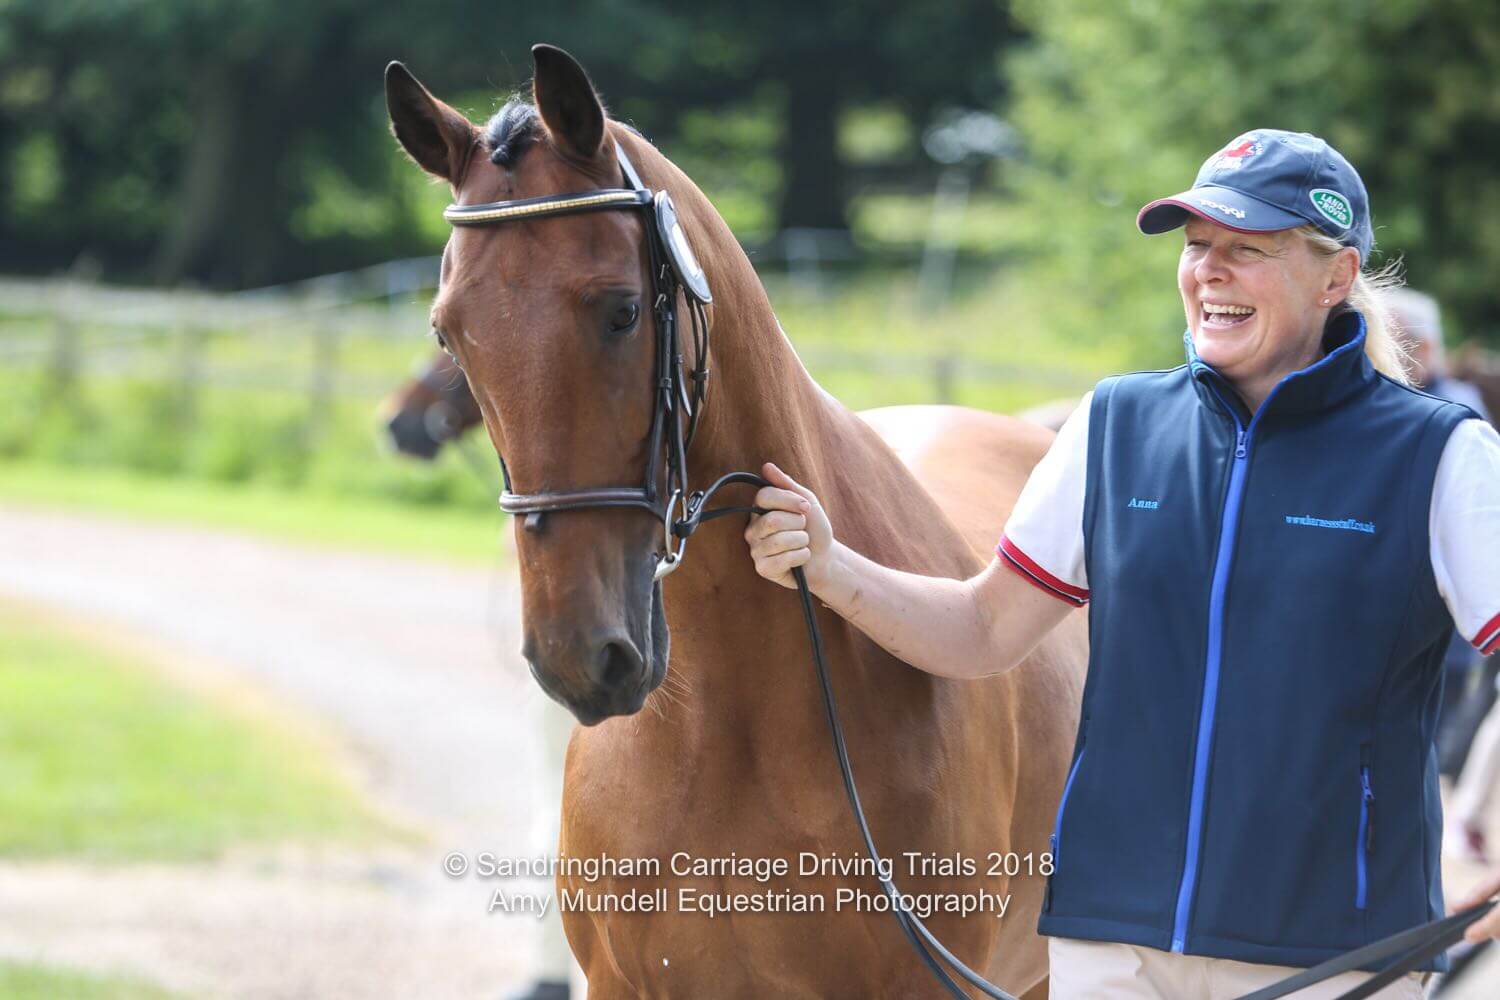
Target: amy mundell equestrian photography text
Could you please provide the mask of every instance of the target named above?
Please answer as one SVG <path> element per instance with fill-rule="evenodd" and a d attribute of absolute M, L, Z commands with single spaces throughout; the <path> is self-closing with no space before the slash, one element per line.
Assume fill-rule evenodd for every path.
<path fill-rule="evenodd" d="M 443 857 L 442 868 L 447 877 L 491 883 L 481 900 L 486 912 L 542 918 L 552 912 L 662 913 L 672 911 L 712 918 L 726 914 L 796 914 L 838 912 L 907 912 L 924 919 L 934 914 L 989 914 L 1002 919 L 1010 908 L 1012 893 L 986 892 L 975 879 L 982 876 L 1014 878 L 1051 875 L 1053 864 L 1051 853 L 988 852 L 981 856 L 911 852 L 873 859 L 862 854 L 799 852 L 793 857 L 724 855 L 705 857 L 679 851 L 666 858 L 562 855 L 504 856 L 483 850 L 472 855 L 454 850 Z M 889 894 L 881 889 L 879 879 L 915 883 L 917 889 Z M 967 880 L 964 890 L 938 889 L 922 880 Z M 868 883 L 820 885 L 819 880 L 861 879 Z M 556 888 L 559 877 L 573 882 L 572 887 Z"/>

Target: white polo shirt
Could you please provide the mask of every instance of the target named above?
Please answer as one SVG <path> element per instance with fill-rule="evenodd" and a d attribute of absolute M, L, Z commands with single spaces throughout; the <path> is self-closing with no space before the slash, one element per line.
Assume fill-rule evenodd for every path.
<path fill-rule="evenodd" d="M 1429 515 L 1430 557 L 1437 586 L 1459 631 L 1485 656 L 1500 649 L 1500 435 L 1485 420 L 1471 419 L 1460 422 L 1444 447 L 1436 472 Z M 1085 395 L 1029 478 L 1004 529 L 996 552 L 1003 562 L 1038 587 L 1071 604 L 1083 605 L 1089 596 L 1084 554 L 1083 517 L 1091 392 Z"/>

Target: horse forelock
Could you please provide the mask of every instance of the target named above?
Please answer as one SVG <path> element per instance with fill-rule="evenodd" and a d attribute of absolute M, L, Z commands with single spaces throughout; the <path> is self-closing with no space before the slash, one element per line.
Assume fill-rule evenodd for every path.
<path fill-rule="evenodd" d="M 504 167 L 513 167 L 529 147 L 533 146 L 544 129 L 535 106 L 514 95 L 490 118 L 483 130 L 483 139 L 492 163 Z"/>

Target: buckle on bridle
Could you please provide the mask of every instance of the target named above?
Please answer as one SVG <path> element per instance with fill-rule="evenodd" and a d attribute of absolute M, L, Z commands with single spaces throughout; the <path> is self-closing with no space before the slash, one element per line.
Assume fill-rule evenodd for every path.
<path fill-rule="evenodd" d="M 685 535 L 678 540 L 675 552 L 673 551 L 674 527 L 677 522 L 673 515 L 675 509 L 686 514 L 682 489 L 676 488 L 672 493 L 664 509 L 663 518 L 665 554 L 658 561 L 653 576 L 653 582 L 661 580 L 675 570 L 678 566 L 686 546 L 687 539 Z"/>

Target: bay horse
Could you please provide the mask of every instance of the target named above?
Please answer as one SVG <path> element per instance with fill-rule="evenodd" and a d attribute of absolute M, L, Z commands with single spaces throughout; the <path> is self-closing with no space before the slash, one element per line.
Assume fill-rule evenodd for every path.
<path fill-rule="evenodd" d="M 445 444 L 459 439 L 482 420 L 478 406 L 469 388 L 466 377 L 446 352 L 438 351 L 425 365 L 419 374 L 400 386 L 381 403 L 380 412 L 391 443 L 401 453 L 424 460 L 432 461 Z"/>
<path fill-rule="evenodd" d="M 699 531 L 676 572 L 657 581 L 663 522 L 630 506 L 514 519 L 522 588 L 523 653 L 538 684 L 579 718 L 567 753 L 559 858 L 557 887 L 568 937 L 595 997 L 930 997 L 938 989 L 889 916 L 859 906 L 880 896 L 861 855 L 827 734 L 796 595 L 758 579 L 742 538 L 743 515 Z M 841 539 L 870 557 L 911 572 L 968 578 L 981 570 L 1027 475 L 1052 440 L 1047 430 L 1006 417 L 950 407 L 898 407 L 856 416 L 821 389 L 798 361 L 746 256 L 704 194 L 642 136 L 608 117 L 584 70 L 559 48 L 534 47 L 533 105 L 511 101 L 482 128 L 434 97 L 398 63 L 387 68 L 387 101 L 396 140 L 422 169 L 449 182 L 457 207 L 620 188 L 624 153 L 652 189 L 668 191 L 712 290 L 710 358 L 687 357 L 693 368 L 711 362 L 712 381 L 690 451 L 695 482 L 772 460 L 819 494 Z M 1035 928 L 1045 882 L 1032 862 L 1046 849 L 1074 739 L 1087 650 L 1084 618 L 1073 613 L 1014 670 L 979 682 L 941 680 L 903 664 L 826 609 L 818 612 L 856 775 L 874 834 L 907 893 L 1009 895 L 1004 915 L 933 913 L 927 924 L 965 962 L 1016 994 L 1045 995 L 1046 949 Z M 652 459 L 647 442 L 657 406 L 651 259 L 641 213 L 599 211 L 455 230 L 445 248 L 432 325 L 463 369 L 514 488 L 537 491 L 597 489 L 636 479 Z M 722 905 L 717 916 L 684 908 L 684 892 Z M 825 912 L 787 912 L 817 898 Z M 790 873 L 765 874 L 779 860 Z"/>

